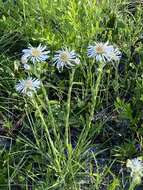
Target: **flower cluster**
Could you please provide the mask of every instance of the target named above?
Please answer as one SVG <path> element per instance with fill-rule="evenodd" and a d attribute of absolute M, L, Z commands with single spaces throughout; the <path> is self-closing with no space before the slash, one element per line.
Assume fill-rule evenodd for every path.
<path fill-rule="evenodd" d="M 121 53 L 118 49 L 113 46 L 108 44 L 108 42 L 104 43 L 100 42 L 101 43 L 96 43 L 93 45 L 88 46 L 87 51 L 87 56 L 90 58 L 94 58 L 97 60 L 95 61 L 104 62 L 119 61 L 121 57 Z M 46 46 L 42 46 L 40 43 L 38 47 L 29 46 L 28 49 L 23 49 L 22 52 L 23 54 L 21 58 L 21 62 L 22 62 L 25 69 L 26 70 L 30 70 L 31 66 L 27 62 L 30 61 L 34 64 L 38 62 L 45 62 L 49 57 L 49 53 L 51 52 L 46 50 Z M 74 66 L 80 64 L 80 62 L 79 55 L 73 50 L 71 50 L 67 48 L 63 48 L 63 49 L 56 51 L 55 55 L 53 59 L 53 63 L 59 71 L 59 72 L 63 71 L 63 67 L 69 68 Z M 30 77 L 25 80 L 20 80 L 18 84 L 16 86 L 16 90 L 21 93 L 30 96 L 32 96 L 34 91 L 35 93 L 37 89 L 40 88 L 40 82 L 39 80 L 35 78 Z"/>
<path fill-rule="evenodd" d="M 130 168 L 131 172 L 131 177 L 132 177 L 134 182 L 139 183 L 140 183 L 141 179 L 143 176 L 143 163 L 139 158 L 135 158 L 133 159 L 128 159 L 126 164 L 127 168 Z"/>
<path fill-rule="evenodd" d="M 28 61 L 31 61 L 34 65 L 37 62 L 42 62 L 46 61 L 49 57 L 49 55 L 50 51 L 46 51 L 46 46 L 42 46 L 41 44 L 37 47 L 33 47 L 31 46 L 26 49 L 22 50 L 23 56 L 22 54 L 21 61 L 24 65 L 25 70 L 30 70 L 30 64 L 29 66 Z M 77 55 L 74 50 L 71 50 L 67 48 L 61 50 L 58 50 L 56 53 L 53 59 L 53 61 L 59 71 L 62 71 L 64 66 L 68 68 L 75 65 L 80 63 L 80 61 Z"/>

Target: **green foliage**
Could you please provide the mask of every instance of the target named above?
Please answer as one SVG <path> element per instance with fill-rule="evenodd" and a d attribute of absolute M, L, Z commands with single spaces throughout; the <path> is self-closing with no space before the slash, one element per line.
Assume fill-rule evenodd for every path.
<path fill-rule="evenodd" d="M 84 190 L 88 189 L 92 190 L 109 190 L 132 189 L 132 184 L 125 169 L 125 163 L 128 158 L 142 156 L 143 140 L 142 108 L 143 102 L 143 68 L 142 64 L 143 56 L 143 39 L 142 35 L 143 27 L 143 16 L 142 5 L 139 1 L 131 2 L 127 0 L 54 0 L 0 0 L 0 189 L 22 189 L 27 190 L 31 188 L 34 190 Z M 95 41 L 104 42 L 108 41 L 112 44 L 116 44 L 122 53 L 122 57 L 119 63 L 115 63 L 104 65 L 87 58 L 87 46 Z M 31 71 L 25 71 L 20 61 L 21 53 L 22 49 L 27 48 L 29 44 L 36 46 L 40 43 L 46 45 L 50 52 L 50 58 L 46 62 L 33 65 Z M 80 56 L 81 64 L 73 69 L 64 69 L 62 73 L 59 73 L 52 63 L 52 58 L 56 50 L 60 49 L 63 47 L 68 47 L 75 50 Z M 37 95 L 30 99 L 17 93 L 15 89 L 15 86 L 19 79 L 25 78 L 31 76 L 39 78 L 43 84 Z"/>

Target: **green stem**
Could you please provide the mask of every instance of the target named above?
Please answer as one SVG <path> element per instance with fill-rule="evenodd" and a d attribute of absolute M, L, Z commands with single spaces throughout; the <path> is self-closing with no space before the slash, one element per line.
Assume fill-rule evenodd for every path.
<path fill-rule="evenodd" d="M 45 89 L 43 85 L 42 88 L 42 90 L 45 97 L 48 109 L 51 122 L 55 137 L 59 136 L 57 134 L 55 121 L 52 111 L 50 103 L 48 96 L 48 94 L 47 94 Z M 41 100 L 40 99 L 40 101 L 41 101 Z"/>
<path fill-rule="evenodd" d="M 95 108 L 97 101 L 98 94 L 100 86 L 101 79 L 104 65 L 103 63 L 100 63 L 98 70 L 98 74 L 97 78 L 96 83 L 92 90 L 92 102 L 91 111 L 89 117 L 88 129 L 90 129 L 91 125 L 94 115 Z"/>
<path fill-rule="evenodd" d="M 57 137 L 57 135 L 55 121 L 52 111 L 50 103 L 48 96 L 48 93 L 46 93 L 46 90 L 43 84 L 41 84 L 42 88 L 42 91 L 44 95 L 47 105 L 48 109 L 48 112 L 51 122 L 55 137 Z M 37 70 L 37 69 L 34 64 L 34 71 L 36 76 L 40 81 L 40 75 L 38 75 Z M 37 95 L 37 98 L 42 106 L 46 106 L 43 104 L 43 102 Z"/>
<path fill-rule="evenodd" d="M 98 70 L 98 74 L 97 78 L 96 83 L 97 84 L 93 85 L 92 90 L 92 104 L 89 117 L 88 119 L 87 126 L 84 127 L 80 135 L 79 140 L 77 146 L 78 147 L 80 143 L 85 143 L 85 141 L 87 138 L 89 131 L 91 127 L 92 122 L 94 115 L 95 108 L 97 101 L 97 99 L 100 87 L 101 77 L 102 79 L 102 74 L 104 66 L 104 63 L 98 63 L 100 64 Z"/>
<path fill-rule="evenodd" d="M 53 151 L 53 153 L 55 156 L 57 151 L 56 148 L 54 146 L 54 145 L 49 132 L 48 127 L 44 119 L 40 109 L 36 101 L 33 101 L 34 106 L 35 104 L 36 109 L 38 112 L 41 119 L 43 125 L 46 131 L 49 142 Z"/>
<path fill-rule="evenodd" d="M 75 69 L 73 69 L 71 74 L 70 77 L 70 81 L 68 93 L 67 104 L 66 110 L 67 112 L 65 122 L 65 140 L 66 142 L 65 143 L 68 148 L 69 140 L 69 117 L 70 113 L 71 99 L 71 94 L 72 90 L 73 82 L 74 77 Z"/>

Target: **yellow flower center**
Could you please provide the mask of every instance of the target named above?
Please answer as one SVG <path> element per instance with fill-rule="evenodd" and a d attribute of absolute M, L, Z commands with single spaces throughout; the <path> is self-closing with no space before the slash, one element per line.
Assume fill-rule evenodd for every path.
<path fill-rule="evenodd" d="M 41 55 L 41 51 L 36 48 L 32 49 L 32 53 L 31 51 L 32 56 L 37 57 Z"/>
<path fill-rule="evenodd" d="M 64 62 L 67 62 L 69 60 L 69 56 L 68 53 L 64 52 L 63 51 L 60 55 L 60 59 Z"/>
<path fill-rule="evenodd" d="M 106 51 L 104 51 L 104 47 L 102 45 L 98 45 L 96 48 L 96 52 L 99 54 L 102 54 Z"/>
<path fill-rule="evenodd" d="M 27 80 L 25 84 L 26 89 L 27 88 L 31 88 L 32 86 L 32 81 L 31 80 Z"/>

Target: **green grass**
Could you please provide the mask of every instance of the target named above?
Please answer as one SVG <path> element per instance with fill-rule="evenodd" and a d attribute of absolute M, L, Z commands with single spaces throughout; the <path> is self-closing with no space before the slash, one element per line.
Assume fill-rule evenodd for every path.
<path fill-rule="evenodd" d="M 44 0 L 8 0 L 4 2 L 0 0 L 0 190 L 13 190 L 17 189 L 30 190 L 30 187 L 34 190 L 131 190 L 136 189 L 128 172 L 125 164 L 127 159 L 142 156 L 143 142 L 143 130 L 142 126 L 143 100 L 143 38 L 142 34 L 143 28 L 143 8 L 140 1 L 133 2 L 128 0 Z M 87 46 L 95 41 L 104 42 L 108 41 L 112 44 L 116 44 L 122 53 L 122 57 L 120 63 L 113 64 L 109 63 L 104 66 L 87 57 Z M 20 61 L 21 53 L 22 49 L 27 48 L 29 44 L 36 46 L 40 43 L 46 45 L 50 51 L 50 58 L 43 64 L 39 63 L 29 72 L 25 72 Z M 53 65 L 51 60 L 54 55 L 55 51 L 63 47 L 68 47 L 75 50 L 80 56 L 81 64 L 72 69 L 65 69 L 60 74 Z M 39 78 L 42 82 L 42 87 L 32 99 L 22 96 L 16 92 L 15 86 L 19 79 L 26 78 L 28 75 Z"/>

